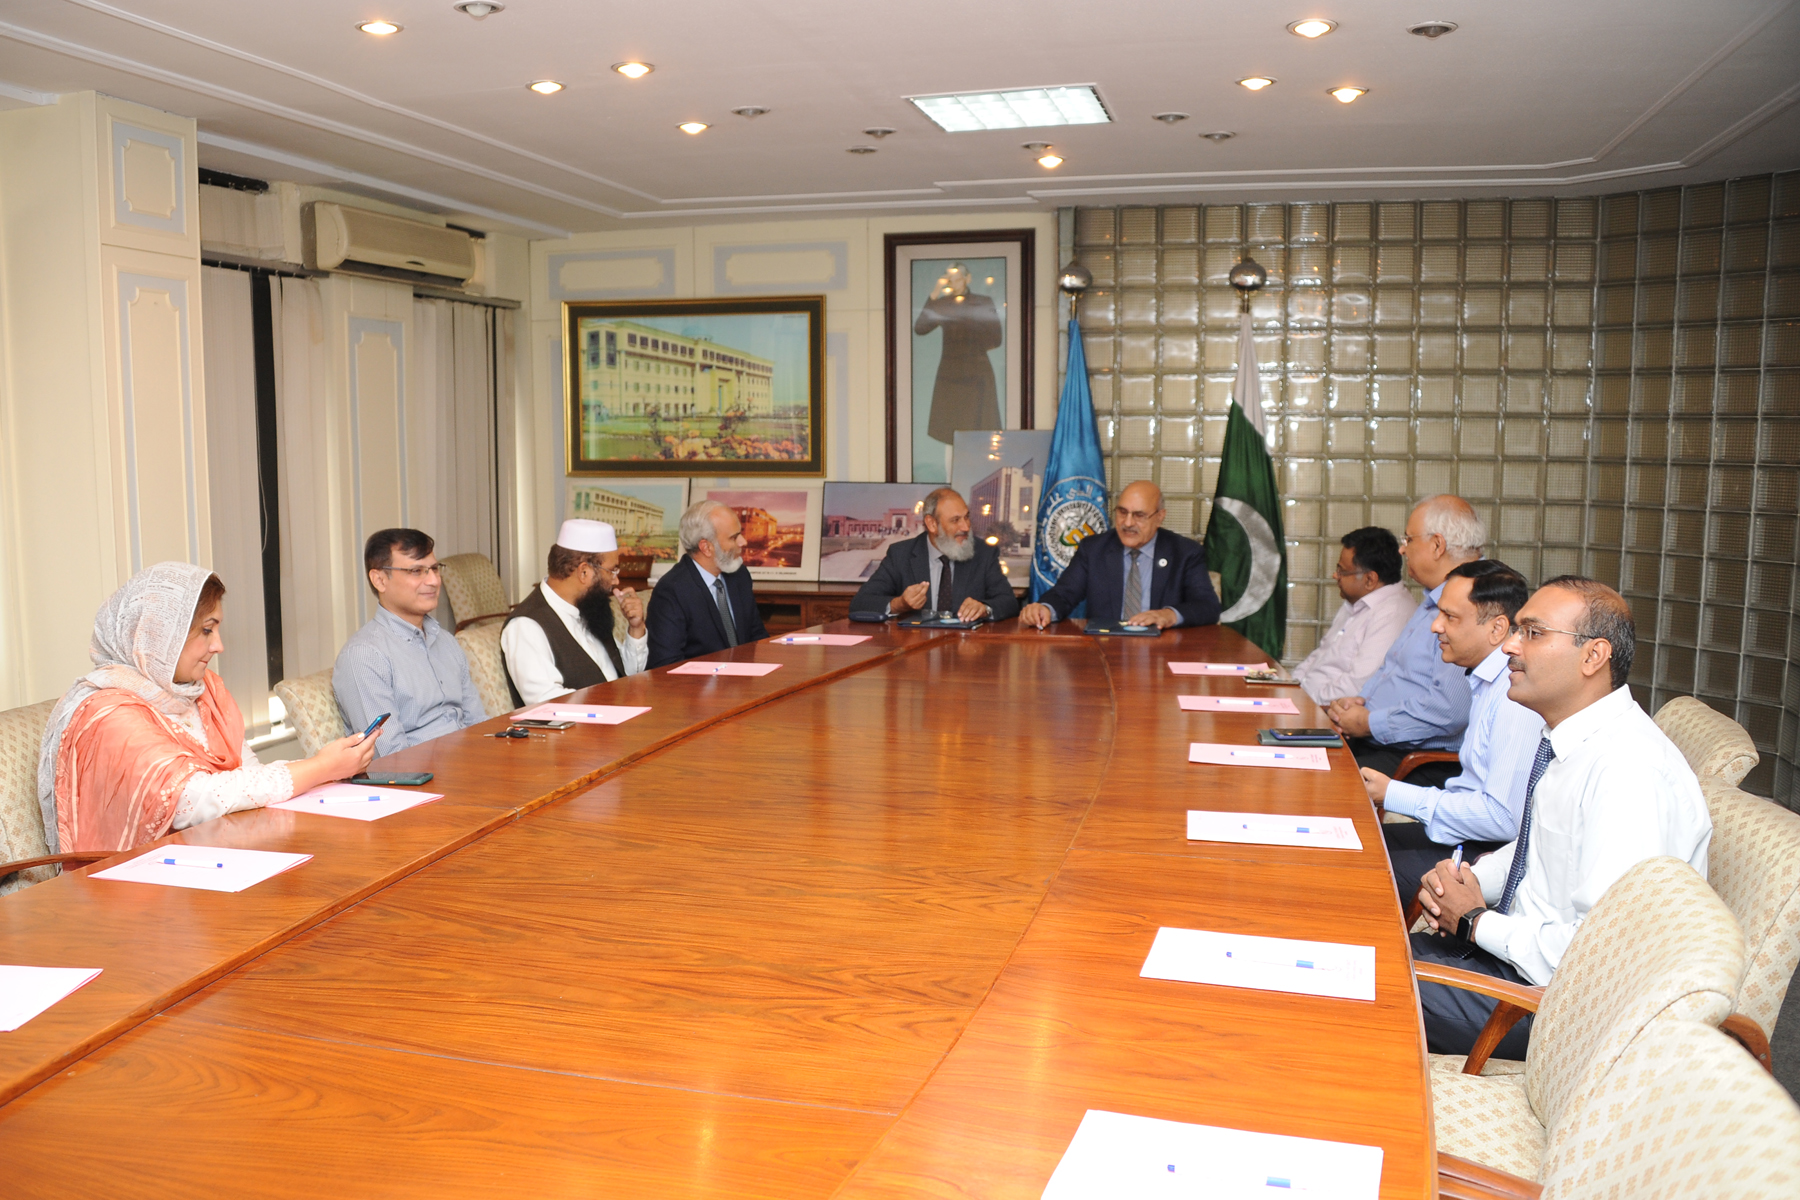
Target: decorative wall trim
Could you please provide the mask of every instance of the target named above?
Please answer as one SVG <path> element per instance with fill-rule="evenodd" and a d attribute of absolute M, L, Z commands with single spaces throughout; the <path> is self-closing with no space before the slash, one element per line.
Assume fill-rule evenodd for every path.
<path fill-rule="evenodd" d="M 111 123 L 111 144 L 114 222 L 180 235 L 187 233 L 185 148 L 181 136 L 147 129 L 114 119 Z M 144 197 L 133 198 L 128 192 L 129 158 L 151 147 L 163 149 L 169 158 L 170 211 L 160 216 L 152 209 L 138 209 L 135 204 Z"/>
<path fill-rule="evenodd" d="M 675 250 L 671 247 L 648 247 L 639 249 L 575 252 L 547 256 L 546 268 L 548 296 L 553 301 L 653 298 L 674 296 L 676 271 Z M 635 263 L 655 264 L 657 282 L 648 286 L 632 286 L 564 289 L 562 278 L 565 267 L 587 262 L 624 264 Z"/>
<path fill-rule="evenodd" d="M 827 458 L 828 478 L 832 478 L 831 472 L 835 471 L 838 477 L 849 477 L 849 420 L 850 410 L 849 387 L 849 335 L 845 332 L 828 332 L 826 336 L 826 355 L 832 367 L 830 392 L 827 397 L 831 415 L 833 453 Z"/>
<path fill-rule="evenodd" d="M 848 244 L 843 241 L 822 242 L 721 245 L 714 247 L 714 293 L 719 295 L 810 294 L 844 290 L 848 285 Z M 817 263 L 819 256 L 827 256 L 831 264 L 830 274 L 815 273 L 801 277 L 782 277 L 780 258 L 789 257 L 791 266 L 800 267 L 805 260 L 799 256 L 811 257 Z M 731 277 L 734 263 L 742 262 L 744 267 L 754 271 L 753 262 L 763 259 L 763 277 L 737 282 Z"/>
<path fill-rule="evenodd" d="M 143 560 L 137 452 L 137 415 L 133 390 L 131 305 L 143 289 L 168 293 L 179 322 L 180 388 L 188 561 L 198 558 L 198 505 L 195 462 L 191 348 L 192 340 L 188 286 L 185 280 L 120 271 L 118 276 L 120 393 L 125 443 L 127 501 L 132 574 L 143 568 Z"/>

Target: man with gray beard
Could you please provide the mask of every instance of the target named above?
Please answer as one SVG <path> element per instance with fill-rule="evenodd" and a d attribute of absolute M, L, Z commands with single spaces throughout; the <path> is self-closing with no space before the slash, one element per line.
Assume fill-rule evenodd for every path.
<path fill-rule="evenodd" d="M 968 505 L 954 489 L 942 486 L 927 494 L 922 509 L 926 533 L 891 546 L 879 567 L 852 600 L 851 612 L 884 612 L 899 617 L 913 611 L 954 612 L 961 621 L 1005 620 L 1018 613 L 1018 601 L 999 563 L 997 548 L 973 538 Z"/>
<path fill-rule="evenodd" d="M 654 587 L 648 607 L 649 668 L 653 669 L 768 637 L 756 606 L 751 575 L 742 558 L 746 543 L 736 511 L 715 501 L 701 500 L 684 511 L 679 524 L 679 537 L 684 556 Z"/>

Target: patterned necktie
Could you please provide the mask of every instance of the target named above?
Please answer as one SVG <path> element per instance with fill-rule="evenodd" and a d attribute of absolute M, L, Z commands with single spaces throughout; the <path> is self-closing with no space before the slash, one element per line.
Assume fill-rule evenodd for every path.
<path fill-rule="evenodd" d="M 1556 753 L 1547 733 L 1541 740 L 1530 772 L 1519 835 L 1501 899 L 1495 909 L 1502 914 L 1509 913 L 1517 890 L 1526 872 L 1527 866 L 1535 788 Z"/>
<path fill-rule="evenodd" d="M 717 578 L 714 584 L 715 596 L 720 616 L 724 626 L 728 645 L 735 647 L 739 642 L 731 610 L 727 598 L 724 578 Z"/>
<path fill-rule="evenodd" d="M 940 555 L 941 568 L 937 607 L 941 609 L 947 609 L 953 602 L 954 565 L 947 555 Z"/>
<path fill-rule="evenodd" d="M 1129 619 L 1143 611 L 1143 590 L 1139 567 L 1143 552 L 1138 549 L 1131 549 L 1121 619 Z"/>

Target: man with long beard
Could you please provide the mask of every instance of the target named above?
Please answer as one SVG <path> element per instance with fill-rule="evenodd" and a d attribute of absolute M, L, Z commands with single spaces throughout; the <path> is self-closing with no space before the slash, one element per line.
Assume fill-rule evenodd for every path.
<path fill-rule="evenodd" d="M 613 527 L 603 522 L 574 519 L 564 522 L 548 555 L 546 578 L 513 608 L 501 636 L 503 659 L 516 704 L 536 704 L 561 694 L 645 671 L 649 653 L 644 604 L 633 590 L 619 588 L 618 563 L 620 555 Z M 627 622 L 627 635 L 622 647 L 615 638 L 614 599 Z"/>
<path fill-rule="evenodd" d="M 944 486 L 927 494 L 921 507 L 926 533 L 891 546 L 878 569 L 852 599 L 851 611 L 882 612 L 900 616 L 917 610 L 954 612 L 961 621 L 1004 620 L 1016 614 L 1019 603 L 998 562 L 998 550 L 973 538 L 968 506 L 955 490 Z"/>
<path fill-rule="evenodd" d="M 653 590 L 648 615 L 650 646 L 649 665 L 652 669 L 768 637 L 756 606 L 752 578 L 742 555 L 747 544 L 737 512 L 715 501 L 702 499 L 685 510 L 678 525 L 683 557 L 664 575 Z"/>

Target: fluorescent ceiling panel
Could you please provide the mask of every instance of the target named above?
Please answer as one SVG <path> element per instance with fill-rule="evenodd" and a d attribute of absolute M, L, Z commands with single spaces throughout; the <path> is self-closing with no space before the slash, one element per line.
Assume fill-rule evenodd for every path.
<path fill-rule="evenodd" d="M 1111 118 L 1092 85 L 1074 85 L 1061 87 L 908 97 L 929 119 L 948 132 L 956 132 L 1109 123 Z"/>

